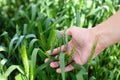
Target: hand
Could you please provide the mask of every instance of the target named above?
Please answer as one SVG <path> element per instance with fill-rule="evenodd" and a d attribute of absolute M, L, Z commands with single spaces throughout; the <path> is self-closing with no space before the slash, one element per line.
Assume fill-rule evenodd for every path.
<path fill-rule="evenodd" d="M 68 47 L 66 50 L 66 46 L 64 45 L 53 50 L 52 54 L 55 55 L 56 55 L 60 52 L 65 52 L 67 49 L 67 52 L 69 56 L 71 52 L 74 47 L 75 51 L 73 58 L 72 58 L 74 62 L 80 65 L 82 65 L 86 63 L 88 61 L 91 51 L 92 48 L 96 38 L 96 36 L 92 31 L 91 29 L 88 29 L 76 27 L 72 27 L 67 30 L 67 35 L 72 37 L 72 38 L 68 43 Z M 103 47 L 102 47 L 100 43 L 102 41 L 99 41 L 99 36 L 98 39 L 94 55 L 93 56 L 94 59 L 97 55 L 99 53 L 105 48 Z M 53 69 L 54 68 L 59 67 L 59 61 L 53 61 L 55 62 L 51 62 L 50 65 Z M 65 71 L 67 71 L 65 72 L 73 70 L 74 68 L 70 63 L 69 65 L 65 67 Z M 60 68 L 57 68 L 56 71 L 56 72 L 60 73 L 61 72 Z M 47 62 L 49 59 L 48 58 L 44 61 Z M 47 52 L 50 54 L 50 51 Z M 61 32 L 62 34 L 64 33 L 62 32 Z"/>

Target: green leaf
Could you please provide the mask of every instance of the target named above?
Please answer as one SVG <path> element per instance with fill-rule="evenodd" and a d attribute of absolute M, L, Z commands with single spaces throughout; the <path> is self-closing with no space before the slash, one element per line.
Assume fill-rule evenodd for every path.
<path fill-rule="evenodd" d="M 43 34 L 43 27 L 41 22 L 39 22 L 35 25 L 37 25 L 37 29 L 38 31 L 37 32 L 39 41 L 38 42 L 40 46 L 40 48 L 41 46 L 43 50 L 47 50 L 47 45 L 46 40 L 47 40 L 45 36 L 45 34 Z"/>
<path fill-rule="evenodd" d="M 65 60 L 64 62 L 65 53 L 63 53 L 61 52 L 59 56 L 60 66 L 62 78 L 62 80 L 65 80 L 65 70 L 64 72 L 65 68 Z"/>
<path fill-rule="evenodd" d="M 9 54 L 10 54 L 13 48 L 13 44 L 14 44 L 17 39 L 18 41 L 18 36 L 15 35 L 10 42 L 9 49 Z"/>
<path fill-rule="evenodd" d="M 30 20 L 29 17 L 25 12 L 26 11 L 24 11 L 21 9 L 18 11 L 21 16 L 25 16 L 25 18 L 29 21 Z"/>
<path fill-rule="evenodd" d="M 17 65 L 11 65 L 7 70 L 4 75 L 6 76 L 4 77 L 8 77 L 16 68 L 20 73 L 24 74 L 24 71 Z"/>
<path fill-rule="evenodd" d="M 54 24 L 50 25 L 52 26 L 48 28 L 43 32 L 41 33 L 44 33 L 51 29 L 52 28 L 54 28 L 56 24 L 61 22 L 62 21 L 68 17 L 66 16 L 66 15 L 59 18 L 56 20 L 55 20 Z"/>
<path fill-rule="evenodd" d="M 36 69 L 35 74 L 36 75 L 41 71 L 48 66 L 49 66 L 49 65 L 48 61 L 47 63 L 45 63 L 41 65 Z"/>
<path fill-rule="evenodd" d="M 3 58 L 0 62 L 1 66 L 3 67 L 7 61 L 7 59 Z"/>
<path fill-rule="evenodd" d="M 37 48 L 35 48 L 32 53 L 31 57 L 30 66 L 30 80 L 34 80 L 35 75 L 34 75 L 36 68 L 36 62 L 37 54 L 39 49 Z"/>
<path fill-rule="evenodd" d="M 36 35 L 34 34 L 29 34 L 25 36 L 27 39 L 30 38 L 36 38 Z"/>
<path fill-rule="evenodd" d="M 47 18 L 44 22 L 45 28 L 48 29 L 50 27 L 52 26 L 50 26 L 51 22 L 51 18 Z"/>
<path fill-rule="evenodd" d="M 97 36 L 91 50 L 89 59 L 88 60 L 89 65 L 91 61 L 95 52 L 95 51 L 97 44 L 98 38 Z"/>
<path fill-rule="evenodd" d="M 55 45 L 56 35 L 56 34 L 54 29 L 53 28 L 50 32 L 49 36 L 47 40 L 47 45 L 50 50 L 51 47 L 51 51 Z"/>
<path fill-rule="evenodd" d="M 37 48 L 35 48 L 32 53 L 31 57 L 31 61 L 33 68 L 33 73 L 36 67 L 36 62 L 37 54 L 39 49 Z"/>
<path fill-rule="evenodd" d="M 96 80 L 95 76 L 93 76 L 89 79 L 92 80 Z"/>
<path fill-rule="evenodd" d="M 29 25 L 25 24 L 24 23 L 23 35 L 26 35 L 27 33 L 27 29 L 28 27 L 27 26 Z"/>
<path fill-rule="evenodd" d="M 85 22 L 85 14 L 81 14 L 80 23 L 80 27 L 83 27 Z"/>
<path fill-rule="evenodd" d="M 9 32 L 4 31 L 0 36 L 1 37 L 9 34 L 7 33 Z"/>
<path fill-rule="evenodd" d="M 4 36 L 4 41 L 6 41 L 8 47 L 10 42 L 9 39 L 8 32 L 4 31 L 0 36 L 0 37 Z"/>
<path fill-rule="evenodd" d="M 29 65 L 27 53 L 25 41 L 20 45 L 22 45 L 20 49 L 19 50 L 19 51 L 21 55 L 22 60 L 24 67 L 27 78 L 29 75 Z"/>
<path fill-rule="evenodd" d="M 19 36 L 20 34 L 20 32 L 18 24 L 16 26 L 16 35 Z"/>
<path fill-rule="evenodd" d="M 29 51 L 28 49 L 29 53 L 29 55 L 32 51 L 34 43 L 38 41 L 38 39 L 32 39 L 29 45 L 29 49 L 28 47 Z"/>
<path fill-rule="evenodd" d="M 20 73 L 15 76 L 15 80 L 23 80 L 23 78 L 21 74 Z"/>
<path fill-rule="evenodd" d="M 3 54 L 1 52 L 0 54 L 0 58 L 5 58 Z"/>
<path fill-rule="evenodd" d="M 110 72 L 110 79 L 113 80 L 114 76 L 114 74 L 111 70 Z"/>
<path fill-rule="evenodd" d="M 76 26 L 80 26 L 80 12 L 77 11 L 76 14 Z"/>
<path fill-rule="evenodd" d="M 68 46 L 68 36 L 66 32 L 67 31 L 67 27 L 64 27 L 64 37 L 63 38 L 65 43 L 64 44 L 66 45 L 66 49 Z"/>
<path fill-rule="evenodd" d="M 79 71 L 76 76 L 76 79 L 79 80 L 84 80 L 83 75 L 81 71 Z"/>
<path fill-rule="evenodd" d="M 110 11 L 114 14 L 116 12 L 113 6 L 113 1 L 111 0 L 105 0 L 106 3 L 109 8 Z"/>
<path fill-rule="evenodd" d="M 33 20 L 34 20 L 36 16 L 37 10 L 36 4 L 31 4 L 32 8 L 31 10 L 32 16 L 31 18 L 33 22 Z"/>
<path fill-rule="evenodd" d="M 73 48 L 70 54 L 67 59 L 69 61 L 67 61 L 69 64 L 72 60 L 75 52 L 75 48 Z"/>
<path fill-rule="evenodd" d="M 39 47 L 39 55 L 41 58 L 41 60 L 43 60 L 47 57 L 48 58 L 50 58 L 50 55 L 46 52 L 42 51 Z"/>
<path fill-rule="evenodd" d="M 50 62 L 54 61 L 56 59 L 53 57 L 51 57 L 49 61 L 41 65 L 36 69 L 35 74 L 36 75 L 42 70 L 46 68 L 48 65 L 49 67 Z"/>
<path fill-rule="evenodd" d="M 2 51 L 7 52 L 8 52 L 8 51 L 7 47 L 1 46 L 0 47 L 0 53 Z"/>
<path fill-rule="evenodd" d="M 8 80 L 7 77 L 3 76 L 5 75 L 0 75 L 0 80 Z"/>
<path fill-rule="evenodd" d="M 24 38 L 23 34 L 22 36 L 19 37 L 21 38 L 19 38 L 15 47 L 14 50 L 18 47 L 23 40 Z"/>
<path fill-rule="evenodd" d="M 56 30 L 56 35 L 58 40 L 62 39 L 62 33 L 61 35 L 60 31 Z"/>

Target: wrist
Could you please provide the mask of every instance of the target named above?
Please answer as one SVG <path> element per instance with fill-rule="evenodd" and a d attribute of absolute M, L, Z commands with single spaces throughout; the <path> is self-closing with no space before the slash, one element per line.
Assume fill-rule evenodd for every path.
<path fill-rule="evenodd" d="M 97 26 L 90 29 L 91 33 L 94 37 L 94 41 L 95 43 L 96 38 L 97 40 L 97 44 L 95 52 L 95 57 L 97 55 L 107 47 L 109 46 L 108 42 L 109 44 L 107 37 L 108 36 L 104 33 L 104 29 L 103 31 L 101 27 L 100 29 L 100 25 L 97 25 Z M 94 43 L 93 43 L 93 44 L 94 44 Z"/>
<path fill-rule="evenodd" d="M 109 33 L 106 32 L 108 31 L 104 30 L 106 29 L 101 26 L 101 25 L 97 25 L 96 27 L 91 28 L 91 30 L 94 35 L 94 36 L 98 38 L 98 43 L 100 47 L 105 48 L 109 46 L 110 46 L 111 43 L 109 42 L 111 42 L 109 38 L 110 34 L 109 36 Z"/>

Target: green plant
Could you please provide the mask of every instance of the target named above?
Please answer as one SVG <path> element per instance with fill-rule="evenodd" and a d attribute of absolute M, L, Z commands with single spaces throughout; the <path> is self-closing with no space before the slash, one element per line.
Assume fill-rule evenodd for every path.
<path fill-rule="evenodd" d="M 55 60 L 53 56 L 47 54 L 46 50 L 51 50 L 51 51 L 55 48 L 64 44 L 67 46 L 67 42 L 69 41 L 69 37 L 67 37 L 64 33 L 64 36 L 61 36 L 58 30 L 62 30 L 71 26 L 75 25 L 79 27 L 88 28 L 90 28 L 100 23 L 105 20 L 119 9 L 120 9 L 120 1 L 118 0 L 113 1 L 111 0 L 0 0 L 0 55 L 0 79 L 6 80 L 5 79 L 13 80 L 13 78 L 17 80 L 29 80 L 27 79 L 34 80 L 62 80 L 60 79 L 67 80 L 86 80 L 87 78 L 91 80 L 104 80 L 119 80 L 120 78 L 120 70 L 119 72 L 120 66 L 120 50 L 119 52 L 120 45 L 119 43 L 112 46 L 106 49 L 97 57 L 93 60 L 90 59 L 90 63 L 82 66 L 73 63 L 73 66 L 75 66 L 75 70 L 65 73 L 63 69 L 66 64 L 66 55 L 62 54 L 60 56 L 59 55 L 61 64 L 60 66 L 62 70 L 62 75 L 55 72 L 56 71 L 49 66 L 49 65 L 51 61 Z M 74 49 L 69 57 L 68 64 L 74 54 Z M 46 58 L 49 57 L 50 61 L 46 63 L 44 63 L 44 59 Z M 90 53 L 94 55 L 94 49 L 93 47 L 93 52 Z M 64 57 L 64 61 L 61 60 L 62 57 Z"/>

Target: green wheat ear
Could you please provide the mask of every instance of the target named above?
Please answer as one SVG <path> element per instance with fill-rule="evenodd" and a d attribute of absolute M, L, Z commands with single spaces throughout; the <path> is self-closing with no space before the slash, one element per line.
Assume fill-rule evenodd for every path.
<path fill-rule="evenodd" d="M 98 36 L 96 36 L 96 38 L 91 50 L 89 60 L 88 58 L 88 63 L 89 65 L 91 61 L 95 52 L 95 51 L 97 44 L 98 40 Z"/>

